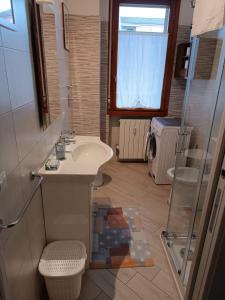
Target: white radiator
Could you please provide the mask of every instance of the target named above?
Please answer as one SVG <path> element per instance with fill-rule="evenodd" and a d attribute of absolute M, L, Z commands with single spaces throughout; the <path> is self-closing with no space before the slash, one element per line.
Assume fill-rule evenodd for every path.
<path fill-rule="evenodd" d="M 119 149 L 119 159 L 122 160 L 141 160 L 145 159 L 146 141 L 146 137 L 150 129 L 150 120 L 125 119 L 121 119 L 120 122 L 120 126 Z"/>

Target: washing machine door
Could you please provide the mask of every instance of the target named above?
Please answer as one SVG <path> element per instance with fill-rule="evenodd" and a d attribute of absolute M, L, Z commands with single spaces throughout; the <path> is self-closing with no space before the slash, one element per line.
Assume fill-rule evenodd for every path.
<path fill-rule="evenodd" d="M 149 151 L 148 155 L 149 161 L 153 161 L 156 156 L 157 146 L 156 137 L 154 133 L 151 133 L 149 141 Z"/>

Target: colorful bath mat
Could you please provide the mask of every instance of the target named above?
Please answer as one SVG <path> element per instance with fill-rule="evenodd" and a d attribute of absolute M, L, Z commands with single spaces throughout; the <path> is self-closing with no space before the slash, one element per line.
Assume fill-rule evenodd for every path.
<path fill-rule="evenodd" d="M 118 208 L 96 207 L 94 211 L 93 237 L 92 258 L 91 268 L 95 269 L 104 268 L 127 268 L 143 266 L 153 266 L 154 264 L 151 255 L 149 244 L 145 237 L 141 220 L 140 209 L 138 208 Z"/>

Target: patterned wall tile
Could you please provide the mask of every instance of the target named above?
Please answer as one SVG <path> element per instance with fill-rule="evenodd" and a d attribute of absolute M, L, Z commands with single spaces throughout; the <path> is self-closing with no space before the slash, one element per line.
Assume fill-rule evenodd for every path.
<path fill-rule="evenodd" d="M 71 103 L 72 111 L 72 127 L 76 134 L 83 135 L 95 135 L 100 136 L 100 19 L 96 16 L 77 16 L 71 15 L 70 18 L 70 62 L 72 81 L 72 99 Z"/>
<path fill-rule="evenodd" d="M 107 115 L 107 95 L 108 73 L 108 22 L 103 22 L 102 20 L 101 25 L 101 63 L 100 78 L 101 82 L 100 87 L 100 98 L 101 102 L 100 107 L 100 126 L 101 124 L 100 132 L 101 140 L 107 143 L 109 142 L 109 115 Z"/>
<path fill-rule="evenodd" d="M 182 79 L 177 79 L 173 77 L 172 82 L 170 97 L 169 107 L 168 114 L 170 116 L 181 117 L 183 106 L 184 97 L 186 85 L 186 80 Z M 184 42 L 188 42 L 190 38 L 190 28 L 189 26 L 179 25 L 178 29 L 177 40 L 177 45 Z M 175 55 L 175 60 L 174 65 L 175 67 L 176 57 L 176 53 Z"/>

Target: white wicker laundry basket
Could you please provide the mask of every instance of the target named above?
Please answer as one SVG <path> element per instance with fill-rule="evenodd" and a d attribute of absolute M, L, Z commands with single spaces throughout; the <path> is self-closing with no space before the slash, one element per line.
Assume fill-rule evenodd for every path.
<path fill-rule="evenodd" d="M 79 241 L 58 241 L 48 244 L 43 252 L 39 265 L 39 270 L 40 274 L 44 277 L 48 293 L 49 299 L 52 300 L 74 300 L 79 298 L 81 287 L 81 282 L 85 267 L 85 264 L 87 257 L 85 245 Z"/>

